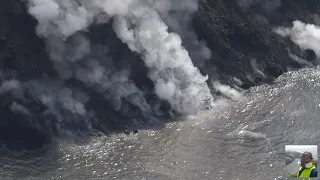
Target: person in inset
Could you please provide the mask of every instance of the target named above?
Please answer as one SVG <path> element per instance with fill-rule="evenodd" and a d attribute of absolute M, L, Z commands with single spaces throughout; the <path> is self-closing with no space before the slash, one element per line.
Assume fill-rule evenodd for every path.
<path fill-rule="evenodd" d="M 301 156 L 301 165 L 298 171 L 299 172 L 297 172 L 293 174 L 288 174 L 289 177 L 306 178 L 317 177 L 317 172 L 318 174 L 317 167 L 317 161 L 313 159 L 312 153 L 308 152 L 303 152 Z"/>

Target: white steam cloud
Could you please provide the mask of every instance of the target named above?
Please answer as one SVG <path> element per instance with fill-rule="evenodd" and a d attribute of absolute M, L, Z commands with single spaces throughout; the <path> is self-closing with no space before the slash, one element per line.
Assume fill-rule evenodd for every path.
<path fill-rule="evenodd" d="M 187 114 L 192 113 L 196 113 L 203 105 L 204 100 L 212 99 L 209 89 L 206 82 L 207 77 L 203 76 L 200 72 L 193 64 L 188 52 L 182 45 L 181 39 L 178 34 L 169 32 L 168 27 L 163 20 L 160 15 L 165 15 L 171 10 L 182 10 L 189 14 L 197 9 L 198 6 L 197 1 L 185 0 L 178 1 L 172 0 L 157 1 L 153 0 L 89 0 L 29 0 L 29 13 L 35 17 L 38 21 L 37 31 L 38 35 L 48 38 L 48 47 L 50 52 L 50 56 L 55 63 L 55 67 L 63 78 L 67 78 L 75 76 L 88 84 L 95 85 L 99 85 L 101 90 L 114 89 L 116 95 L 122 97 L 126 97 L 137 103 L 141 106 L 147 106 L 140 92 L 128 78 L 128 74 L 120 72 L 120 77 L 114 77 L 119 74 L 110 74 L 105 66 L 101 66 L 102 61 L 92 60 L 88 60 L 85 67 L 77 69 L 74 66 L 77 61 L 84 58 L 90 51 L 89 45 L 87 40 L 79 38 L 69 46 L 65 39 L 75 34 L 76 32 L 85 30 L 91 23 L 105 23 L 112 18 L 114 18 L 114 29 L 117 35 L 122 41 L 126 43 L 131 50 L 139 53 L 144 61 L 145 65 L 149 68 L 149 78 L 155 83 L 156 93 L 160 98 L 167 100 L 176 111 Z M 211 57 L 208 49 L 202 48 L 203 59 Z M 132 98 L 132 93 L 141 98 Z M 71 55 L 69 50 L 73 48 Z M 203 47 L 203 44 L 197 43 Z"/>
<path fill-rule="evenodd" d="M 91 53 L 91 45 L 88 39 L 86 38 L 81 34 L 76 34 L 68 39 L 68 41 L 65 41 L 60 38 L 53 36 L 48 37 L 46 43 L 47 41 L 47 48 L 49 51 L 49 55 L 51 60 L 53 61 L 55 68 L 58 72 L 61 78 L 66 79 L 71 78 L 74 74 L 75 68 L 74 66 L 84 58 Z"/>
<path fill-rule="evenodd" d="M 23 90 L 21 89 L 21 85 L 19 81 L 15 80 L 5 80 L 7 81 L 3 81 L 0 87 L 0 95 L 5 95 L 6 93 L 10 93 L 13 97 L 18 98 L 24 97 L 23 96 Z"/>
<path fill-rule="evenodd" d="M 169 4 L 172 8 L 159 8 L 163 6 L 161 6 L 156 4 L 155 6 L 164 22 L 175 32 L 180 35 L 184 43 L 185 48 L 187 49 L 191 58 L 196 65 L 200 67 L 205 67 L 205 61 L 211 58 L 211 52 L 204 41 L 199 41 L 197 36 L 191 24 L 193 18 L 193 14 L 198 8 L 198 2 L 193 0 L 184 0 L 182 4 L 180 1 L 166 0 L 162 1 L 155 1 L 159 4 Z M 169 13 L 168 11 L 173 9 L 177 11 L 174 13 Z"/>
<path fill-rule="evenodd" d="M 86 119 L 90 117 L 90 113 L 86 111 L 85 105 L 89 99 L 87 95 L 77 90 L 73 90 L 69 88 L 64 86 L 63 84 L 52 81 L 48 84 L 48 80 L 44 80 L 40 81 L 31 81 L 25 84 L 26 90 L 31 94 L 33 98 L 40 102 L 48 108 L 44 113 L 44 115 L 48 115 L 53 114 L 60 122 L 67 119 L 71 121 L 80 119 L 81 118 Z M 72 113 L 72 117 L 70 118 L 67 117 L 67 112 Z M 88 128 L 90 125 L 88 122 Z"/>
<path fill-rule="evenodd" d="M 146 111 L 146 113 L 150 113 L 151 110 L 149 106 L 143 96 L 143 94 L 129 78 L 130 73 L 129 70 L 115 71 L 110 59 L 105 59 L 105 61 L 100 61 L 92 59 L 88 60 L 84 66 L 80 66 L 76 68 L 75 77 L 83 82 L 89 86 L 94 88 L 102 94 L 105 94 L 106 98 L 112 101 L 112 106 L 113 104 L 114 109 L 119 110 L 121 106 L 122 102 L 121 101 L 121 97 L 126 98 L 128 101 Z M 99 50 L 100 48 L 95 49 Z"/>
<path fill-rule="evenodd" d="M 66 38 L 72 35 L 78 31 L 86 29 L 92 23 L 99 19 L 99 22 L 107 22 L 112 16 L 126 14 L 128 11 L 131 4 L 137 0 L 124 0 L 120 1 L 116 0 L 89 0 L 91 1 L 83 0 L 29 0 L 29 13 L 37 19 L 39 23 L 37 27 L 37 34 L 44 37 L 48 37 L 53 35 L 61 37 Z"/>
<path fill-rule="evenodd" d="M 10 108 L 12 111 L 13 112 L 25 115 L 30 115 L 29 111 L 28 110 L 25 106 L 20 104 L 16 102 L 13 102 L 10 106 Z"/>
<path fill-rule="evenodd" d="M 293 22 L 293 26 L 292 28 L 282 27 L 277 28 L 274 30 L 275 32 L 283 37 L 288 37 L 303 50 L 307 50 L 308 49 L 313 50 L 318 58 L 320 57 L 320 27 L 312 24 L 307 24 L 297 20 Z"/>
<path fill-rule="evenodd" d="M 224 85 L 217 81 L 215 81 L 214 83 L 213 81 L 213 85 L 215 89 L 215 90 L 219 92 L 225 96 L 233 100 L 238 101 L 242 99 L 243 98 L 242 93 L 234 89 L 227 85 Z"/>
<path fill-rule="evenodd" d="M 202 101 L 211 96 L 210 91 L 206 83 L 207 77 L 202 76 L 199 70 L 194 66 L 188 53 L 181 44 L 181 39 L 177 34 L 168 32 L 168 28 L 161 19 L 155 10 L 147 6 L 139 5 L 133 9 L 133 11 L 126 16 L 118 16 L 114 22 L 114 28 L 119 38 L 128 44 L 129 48 L 133 51 L 139 52 L 143 57 L 144 62 L 149 69 L 149 78 L 152 79 L 155 84 L 157 94 L 160 98 L 168 100 L 172 107 L 176 110 L 182 113 L 194 113 L 203 107 Z"/>
<path fill-rule="evenodd" d="M 2 94 L 15 90 L 20 89 L 20 85 L 19 81 L 15 80 L 7 80 L 9 81 L 5 81 L 1 84 L 0 89 L 0 94 Z"/>

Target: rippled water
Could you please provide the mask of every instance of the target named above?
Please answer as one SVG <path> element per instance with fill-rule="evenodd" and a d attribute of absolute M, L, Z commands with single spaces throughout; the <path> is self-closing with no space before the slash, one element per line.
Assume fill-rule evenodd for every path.
<path fill-rule="evenodd" d="M 283 179 L 285 163 L 284 145 L 289 144 L 320 144 L 319 118 L 320 112 L 320 68 L 315 69 L 306 69 L 296 72 L 290 72 L 282 76 L 272 85 L 265 85 L 256 87 L 245 93 L 242 99 L 237 102 L 219 101 L 213 110 L 207 111 L 195 117 L 189 117 L 184 120 L 168 124 L 164 129 L 139 131 L 139 133 L 129 135 L 119 134 L 111 136 L 92 137 L 81 141 L 57 140 L 56 144 L 46 148 L 41 152 L 27 152 L 19 153 L 9 152 L 5 149 L 1 150 L 1 162 L 0 171 L 1 179 L 84 179 L 126 179 L 130 180 L 153 179 L 222 179 L 231 180 L 254 179 L 258 180 Z"/>

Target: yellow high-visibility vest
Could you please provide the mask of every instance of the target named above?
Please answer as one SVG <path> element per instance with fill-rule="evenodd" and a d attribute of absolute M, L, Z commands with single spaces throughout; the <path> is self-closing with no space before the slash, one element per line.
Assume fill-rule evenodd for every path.
<path fill-rule="evenodd" d="M 298 171 L 297 177 L 302 178 L 309 178 L 311 173 L 314 168 L 316 168 L 314 164 L 311 168 L 305 168 L 301 173 L 299 177 L 299 175 L 300 169 L 301 171 L 302 167 L 299 168 L 299 172 Z"/>

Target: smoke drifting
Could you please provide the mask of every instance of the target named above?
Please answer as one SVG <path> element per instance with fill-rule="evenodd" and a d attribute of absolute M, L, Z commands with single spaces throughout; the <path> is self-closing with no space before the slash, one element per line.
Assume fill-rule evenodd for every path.
<path fill-rule="evenodd" d="M 126 70 L 118 72 L 112 66 L 105 66 L 111 58 L 104 54 L 98 58 L 89 57 L 95 47 L 78 31 L 86 31 L 91 24 L 98 23 L 106 23 L 113 18 L 113 27 L 118 37 L 121 41 L 126 43 L 131 50 L 140 54 L 145 64 L 149 69 L 148 77 L 154 82 L 155 88 L 155 92 L 160 98 L 168 101 L 173 109 L 183 114 L 193 114 L 200 110 L 204 105 L 204 101 L 210 99 L 209 104 L 212 103 L 212 97 L 206 82 L 208 77 L 202 75 L 198 69 L 194 66 L 188 52 L 182 45 L 182 41 L 179 35 L 168 31 L 168 27 L 161 17 L 168 20 L 170 11 L 177 11 L 188 16 L 198 8 L 197 1 L 185 0 L 178 1 L 168 0 L 163 1 L 149 0 L 126 0 L 122 1 L 114 0 L 93 0 L 89 1 L 83 0 L 29 0 L 29 13 L 37 19 L 39 23 L 37 27 L 37 34 L 42 37 L 46 38 L 48 48 L 50 56 L 55 65 L 55 67 L 63 79 L 74 77 L 80 80 L 92 88 L 94 87 L 101 93 L 108 91 L 109 95 L 106 97 L 111 99 L 110 91 L 114 99 L 118 99 L 114 106 L 117 110 L 121 104 L 120 97 L 124 97 L 132 103 L 137 105 L 142 109 L 147 112 L 151 111 L 144 98 L 142 93 L 129 78 L 130 71 Z M 201 51 L 200 56 L 192 56 L 207 60 L 210 56 L 210 51 L 206 48 L 204 43 L 195 42 L 193 47 L 198 47 Z M 76 106 L 75 112 L 84 112 L 80 106 Z M 108 46 L 103 50 L 100 46 L 100 50 L 107 51 Z M 69 101 L 65 105 L 74 102 Z M 175 23 L 171 22 L 173 28 Z"/>
<path fill-rule="evenodd" d="M 275 32 L 283 37 L 288 37 L 303 50 L 305 50 L 309 49 L 313 50 L 318 58 L 320 57 L 320 27 L 312 24 L 307 24 L 297 20 L 293 22 L 293 27 L 291 28 L 283 27 L 279 27 L 274 30 Z"/>
<path fill-rule="evenodd" d="M 9 93 L 13 95 L 14 97 L 18 97 L 16 98 L 22 97 L 22 91 L 21 86 L 19 81 L 15 80 L 6 80 L 8 81 L 5 81 L 1 84 L 0 89 L 0 95 L 5 95 L 3 94 Z"/>
<path fill-rule="evenodd" d="M 89 96 L 78 89 L 74 88 L 70 88 L 66 86 L 62 83 L 54 80 L 46 79 L 42 79 L 35 81 L 30 81 L 24 84 L 26 90 L 34 100 L 45 106 L 46 108 L 41 115 L 47 120 L 51 120 L 52 115 L 54 116 L 56 121 L 55 125 L 59 127 L 62 125 L 61 122 L 68 123 L 84 121 L 86 125 L 86 128 L 90 128 L 91 124 L 87 121 L 91 118 L 91 113 L 86 110 L 85 105 L 89 101 Z"/>
<path fill-rule="evenodd" d="M 19 113 L 25 115 L 30 115 L 30 114 L 27 108 L 20 104 L 16 102 L 13 102 L 10 106 L 11 111 L 16 112 L 14 113 Z"/>
<path fill-rule="evenodd" d="M 213 82 L 213 85 L 216 91 L 221 93 L 225 96 L 231 99 L 236 101 L 241 100 L 243 96 L 242 97 L 242 93 L 234 89 L 227 85 L 224 85 L 217 81 Z"/>
<path fill-rule="evenodd" d="M 149 78 L 155 83 L 156 93 L 160 98 L 168 100 L 172 107 L 179 112 L 184 113 L 195 113 L 203 107 L 202 102 L 210 96 L 210 91 L 206 83 L 207 77 L 202 76 L 199 70 L 194 66 L 188 53 L 181 45 L 181 39 L 177 34 L 168 32 L 168 28 L 161 19 L 156 11 L 147 6 L 140 5 L 133 8 L 133 11 L 126 16 L 119 16 L 115 18 L 114 24 L 114 28 L 118 36 L 122 41 L 126 42 L 131 50 L 140 53 L 147 67 L 150 69 L 149 74 Z"/>

